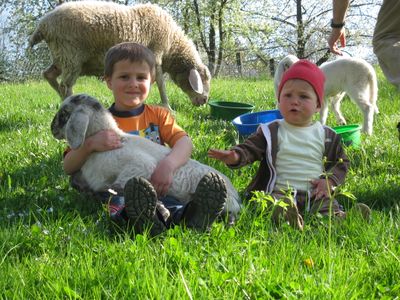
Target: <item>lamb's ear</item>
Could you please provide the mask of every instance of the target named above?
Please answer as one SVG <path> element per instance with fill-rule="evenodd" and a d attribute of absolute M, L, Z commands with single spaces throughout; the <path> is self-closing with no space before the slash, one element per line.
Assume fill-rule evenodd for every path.
<path fill-rule="evenodd" d="M 192 88 L 196 93 L 201 94 L 202 94 L 204 90 L 203 85 L 199 72 L 195 69 L 191 69 L 190 71 L 189 78 L 189 82 Z"/>
<path fill-rule="evenodd" d="M 76 149 L 80 147 L 84 142 L 87 129 L 89 121 L 89 116 L 85 113 L 81 111 L 77 111 L 72 114 L 69 119 L 66 125 L 65 136 L 66 134 L 66 139 L 69 145 L 72 149 Z"/>

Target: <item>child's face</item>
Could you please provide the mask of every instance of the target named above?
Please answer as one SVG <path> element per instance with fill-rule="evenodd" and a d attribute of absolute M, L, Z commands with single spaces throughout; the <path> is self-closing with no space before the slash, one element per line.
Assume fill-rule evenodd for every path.
<path fill-rule="evenodd" d="M 114 66 L 112 76 L 106 78 L 107 86 L 113 93 L 115 104 L 115 109 L 121 111 L 131 110 L 140 106 L 141 106 L 148 96 L 152 81 L 150 69 L 146 62 L 131 62 L 128 60 L 124 60 L 117 62 Z"/>
<path fill-rule="evenodd" d="M 317 96 L 312 86 L 306 81 L 298 79 L 291 79 L 285 83 L 281 91 L 279 99 L 279 109 L 286 122 L 294 126 L 305 127 L 311 125 L 313 116 L 316 113 L 320 111 L 320 109 Z"/>

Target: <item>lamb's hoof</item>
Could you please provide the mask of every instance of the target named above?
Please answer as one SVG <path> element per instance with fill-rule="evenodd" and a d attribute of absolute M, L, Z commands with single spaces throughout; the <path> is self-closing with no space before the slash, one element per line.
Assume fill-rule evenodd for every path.
<path fill-rule="evenodd" d="M 213 173 L 206 174 L 200 181 L 193 196 L 193 200 L 188 204 L 183 217 L 183 221 L 186 226 L 200 231 L 204 231 L 208 230 L 217 217 L 221 214 L 227 200 L 227 188 L 224 179 L 219 174 Z"/>
<path fill-rule="evenodd" d="M 223 222 L 225 223 L 227 227 L 233 227 L 236 223 L 237 219 L 237 215 L 234 214 L 230 212 L 228 213 L 227 211 L 223 211 L 218 218 L 218 220 Z"/>
<path fill-rule="evenodd" d="M 136 233 L 142 233 L 149 228 L 150 235 L 153 236 L 160 234 L 167 229 L 164 224 L 159 218 L 156 213 L 157 203 L 158 200 L 156 191 L 150 182 L 141 177 L 133 177 L 126 184 L 124 190 L 125 203 L 126 207 L 126 212 L 130 222 L 132 222 Z"/>
<path fill-rule="evenodd" d="M 362 203 L 356 203 L 354 207 L 354 210 L 359 213 L 364 220 L 368 222 L 371 220 L 371 209 L 366 204 Z"/>

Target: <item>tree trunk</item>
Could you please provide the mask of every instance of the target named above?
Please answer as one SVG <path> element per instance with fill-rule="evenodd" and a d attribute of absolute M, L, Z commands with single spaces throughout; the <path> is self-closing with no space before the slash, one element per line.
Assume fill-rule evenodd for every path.
<path fill-rule="evenodd" d="M 236 54 L 236 63 L 239 76 L 241 77 L 243 76 L 242 69 L 242 55 L 243 55 L 242 51 L 237 51 Z"/>
<path fill-rule="evenodd" d="M 297 32 L 297 57 L 302 58 L 306 57 L 305 56 L 305 45 L 304 30 L 304 26 L 302 14 L 302 5 L 301 0 L 296 0 L 296 6 Z"/>
<path fill-rule="evenodd" d="M 274 58 L 270 58 L 269 61 L 269 69 L 271 77 L 274 77 L 275 73 L 275 62 Z"/>
<path fill-rule="evenodd" d="M 219 40 L 219 45 L 218 52 L 217 65 L 216 67 L 214 76 L 218 76 L 222 63 L 224 50 L 225 44 L 225 32 L 223 26 L 224 11 L 227 0 L 222 0 L 218 11 L 218 20 Z"/>

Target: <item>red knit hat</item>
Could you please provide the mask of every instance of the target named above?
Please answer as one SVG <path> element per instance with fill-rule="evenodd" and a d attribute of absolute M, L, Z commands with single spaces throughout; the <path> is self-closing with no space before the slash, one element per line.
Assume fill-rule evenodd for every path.
<path fill-rule="evenodd" d="M 283 75 L 279 85 L 278 91 L 278 100 L 279 102 L 279 97 L 282 89 L 287 80 L 294 79 L 299 79 L 307 81 L 313 88 L 317 95 L 320 106 L 322 107 L 324 96 L 324 86 L 325 78 L 324 74 L 319 67 L 315 64 L 305 59 L 301 59 L 292 65 Z"/>

